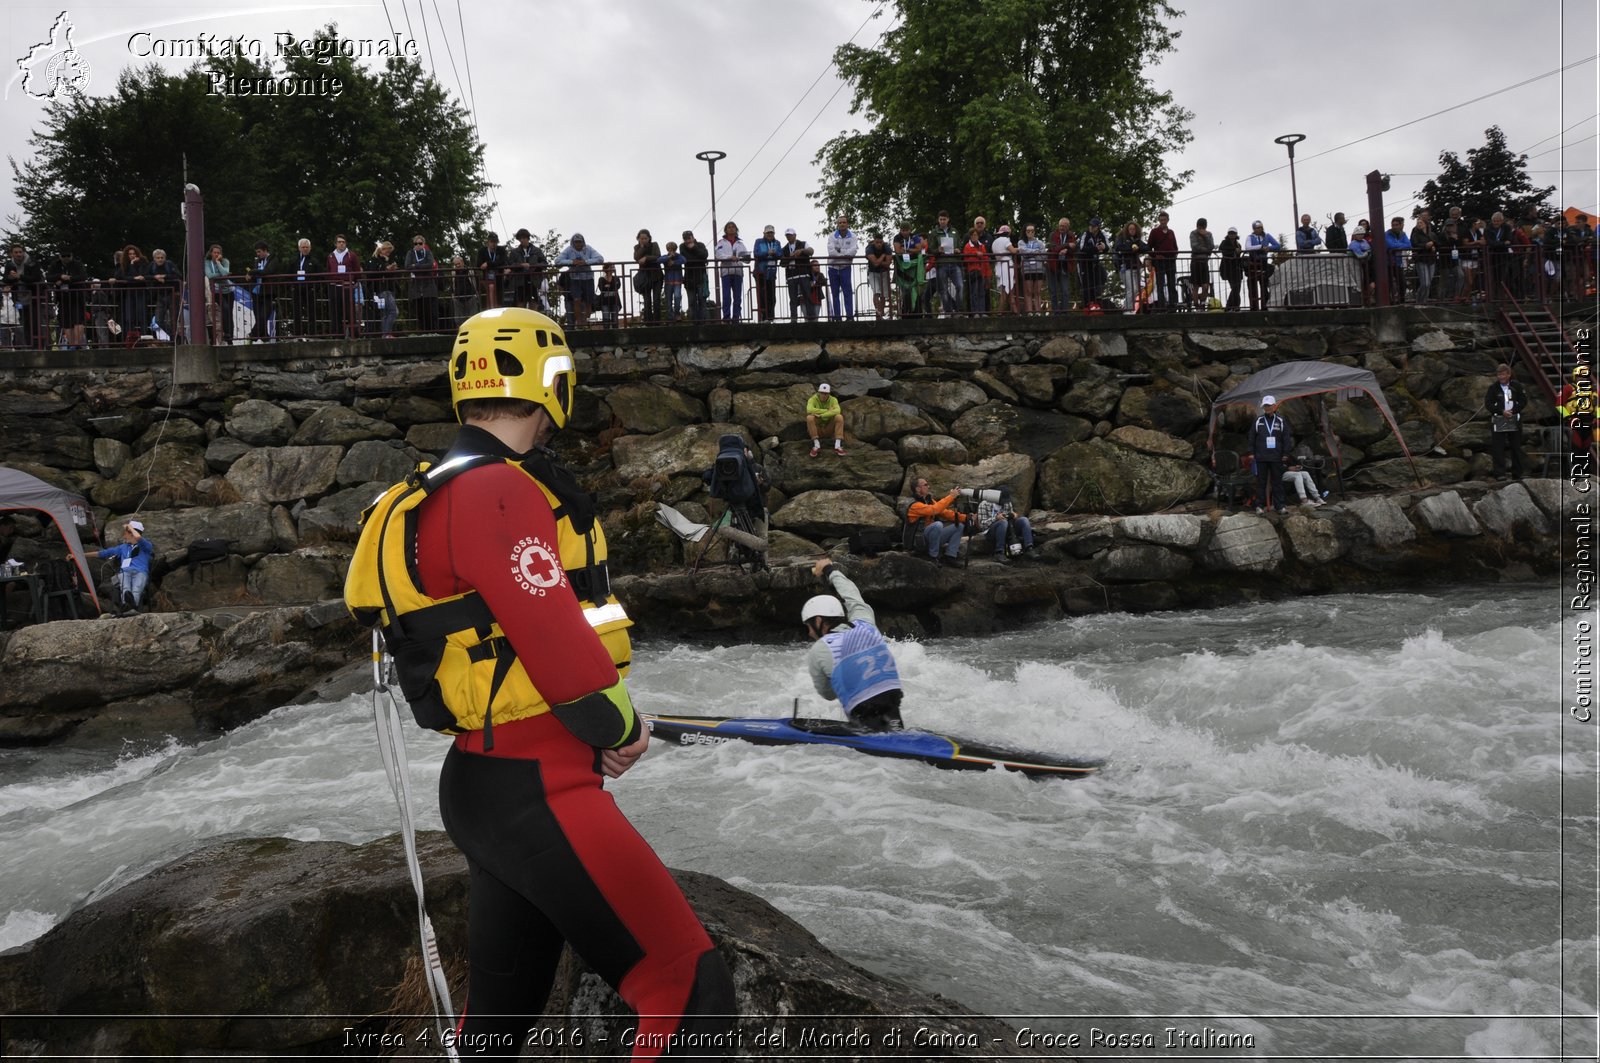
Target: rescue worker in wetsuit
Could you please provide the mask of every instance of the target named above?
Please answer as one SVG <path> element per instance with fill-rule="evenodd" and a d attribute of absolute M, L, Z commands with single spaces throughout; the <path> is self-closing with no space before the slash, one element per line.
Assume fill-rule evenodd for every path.
<path fill-rule="evenodd" d="M 1589 365 L 1580 363 L 1572 371 L 1569 382 L 1565 383 L 1558 397 L 1557 411 L 1567 427 L 1574 454 L 1583 455 L 1591 450 L 1594 436 L 1595 382 Z"/>
<path fill-rule="evenodd" d="M 730 972 L 666 867 L 617 806 L 602 780 L 622 776 L 646 750 L 650 735 L 632 706 L 624 680 L 630 652 L 625 614 L 608 591 L 603 534 L 594 518 L 593 500 L 544 446 L 571 416 L 576 384 L 573 357 L 558 323 L 537 311 L 508 306 L 479 313 L 461 324 L 449 368 L 453 406 L 463 428 L 444 461 L 386 492 L 365 520 L 383 520 L 392 536 L 415 535 L 402 551 L 380 546 L 387 637 L 414 713 L 426 724 L 417 703 L 442 702 L 453 740 L 440 777 L 440 811 L 447 832 L 469 863 L 469 992 L 460 1027 L 473 1059 L 513 1059 L 545 1004 L 566 942 L 639 1014 L 633 1059 L 722 1058 L 735 1007 Z M 433 634 L 407 614 L 401 593 L 414 587 L 450 634 L 442 652 L 414 654 L 390 626 L 423 643 Z M 389 500 L 407 486 L 426 488 L 426 499 L 404 514 Z M 357 582 L 364 555 L 358 545 L 346 597 L 359 616 Z M 468 605 L 488 611 L 462 620 Z"/>
<path fill-rule="evenodd" d="M 862 598 L 856 585 L 830 560 L 824 557 L 815 563 L 813 573 L 835 593 L 812 596 L 802 607 L 802 621 L 813 643 L 808 652 L 808 667 L 816 690 L 824 699 L 840 701 L 850 722 L 870 731 L 902 730 L 900 709 L 903 693 L 896 665 L 882 634 L 875 625 L 875 612 Z"/>

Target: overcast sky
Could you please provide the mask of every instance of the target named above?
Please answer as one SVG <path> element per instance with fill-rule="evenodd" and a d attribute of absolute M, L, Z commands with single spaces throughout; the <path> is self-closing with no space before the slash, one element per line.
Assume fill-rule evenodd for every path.
<path fill-rule="evenodd" d="M 90 66 L 89 93 L 109 92 L 121 67 L 146 61 L 131 50 L 204 33 L 259 42 L 269 53 L 279 31 L 305 35 L 332 19 L 348 39 L 401 37 L 418 41 L 422 63 L 474 110 L 499 199 L 490 221 L 504 238 L 518 227 L 580 231 L 609 259 L 628 258 L 637 228 L 647 227 L 663 242 L 687 228 L 709 235 L 709 184 L 701 149 L 727 152 L 717 171 L 718 218 L 737 220 L 748 242 L 768 223 L 816 238 L 822 216 L 806 195 L 819 183 L 811 158 L 828 138 L 858 123 L 830 63 L 833 48 L 850 38 L 870 48 L 887 27 L 892 8 L 875 0 L 823 0 L 798 6 L 762 0 L 612 0 L 583 4 L 507 0 L 458 6 L 455 0 L 384 0 L 374 3 L 194 5 L 8 0 L 2 13 L 5 98 L 0 101 L 0 142 L 8 156 L 24 157 L 44 104 L 24 93 L 17 66 L 65 9 L 74 23 L 74 44 Z M 1595 0 L 1538 0 L 1515 10 L 1491 0 L 1176 0 L 1182 37 L 1151 77 L 1193 112 L 1194 140 L 1171 167 L 1195 173 L 1171 203 L 1174 226 L 1184 232 L 1203 214 L 1217 231 L 1262 217 L 1274 233 L 1293 229 L 1290 182 L 1279 134 L 1304 133 L 1295 164 L 1300 208 L 1322 223 L 1338 209 L 1356 218 L 1366 214 L 1363 174 L 1375 168 L 1395 175 L 1384 214 L 1409 214 L 1415 190 L 1436 173 L 1441 149 L 1464 155 L 1497 123 L 1514 151 L 1527 151 L 1536 184 L 1555 184 L 1557 206 L 1597 210 L 1597 30 Z M 9 171 L 0 176 L 0 219 L 18 212 Z M 1061 209 L 1082 226 L 1086 205 L 1067 203 Z M 332 234 L 309 234 L 321 248 Z M 952 205 L 965 218 L 974 205 Z"/>

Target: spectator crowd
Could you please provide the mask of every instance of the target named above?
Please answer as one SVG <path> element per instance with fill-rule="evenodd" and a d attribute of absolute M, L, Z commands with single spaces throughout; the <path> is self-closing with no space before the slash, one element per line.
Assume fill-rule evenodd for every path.
<path fill-rule="evenodd" d="M 607 257 L 577 233 L 552 257 L 521 227 L 507 247 L 490 231 L 477 251 L 435 252 L 425 235 L 414 234 L 404 254 L 385 238 L 364 259 L 341 233 L 324 252 L 305 237 L 285 256 L 259 241 L 241 266 L 213 243 L 202 265 L 206 306 L 199 326 L 192 325 L 182 269 L 164 249 L 128 244 L 92 264 L 65 247 L 43 262 L 14 244 L 0 271 L 0 347 L 69 348 L 204 338 L 214 344 L 316 337 L 393 336 L 399 328 L 419 332 L 446 331 L 485 307 L 516 305 L 558 315 L 569 325 L 638 323 L 776 321 L 782 309 L 790 321 L 942 317 L 1196 310 L 1230 311 L 1278 306 L 1374 305 L 1381 270 L 1393 303 L 1474 302 L 1506 295 L 1519 299 L 1580 298 L 1594 291 L 1596 237 L 1588 216 L 1468 218 L 1456 207 L 1444 217 L 1392 218 L 1383 232 L 1385 253 L 1379 254 L 1373 223 L 1337 214 L 1320 229 L 1306 213 L 1291 237 L 1273 236 L 1259 221 L 1217 232 L 1201 217 L 1188 233 L 1187 251 L 1165 210 L 1147 230 L 1135 219 L 1111 227 L 1091 216 L 1081 230 L 1065 215 L 1047 229 L 1028 222 L 993 227 L 980 214 L 964 230 L 943 210 L 925 233 L 907 220 L 891 236 L 875 229 L 861 235 L 842 214 L 817 248 L 769 224 L 748 244 L 732 220 L 709 246 L 689 230 L 663 244 L 642 228 L 625 257 Z"/>

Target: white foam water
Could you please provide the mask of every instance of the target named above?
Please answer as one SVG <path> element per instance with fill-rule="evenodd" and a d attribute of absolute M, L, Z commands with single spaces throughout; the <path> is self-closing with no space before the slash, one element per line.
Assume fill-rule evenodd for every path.
<path fill-rule="evenodd" d="M 949 772 L 832 749 L 738 745 L 655 750 L 613 789 L 620 803 L 671 865 L 709 872 L 766 897 L 851 961 L 1027 1027 L 1164 1039 L 1167 1027 L 1250 1036 L 1254 1055 L 1594 1055 L 1593 1023 L 1560 1022 L 1561 1014 L 1594 1014 L 1595 739 L 1592 728 L 1561 728 L 1558 596 L 1552 587 L 1441 594 L 1342 595 L 1206 612 L 1076 618 L 999 636 L 896 645 L 910 723 L 1003 744 L 1109 758 L 1104 774 L 1082 782 L 1030 781 L 1016 774 Z M 28 942 L 84 903 L 211 839 L 254 834 L 360 842 L 395 830 L 396 810 L 374 749 L 369 698 L 285 708 L 213 742 L 167 748 L 85 771 L 39 755 L 0 789 L 0 948 Z M 631 689 L 646 712 L 730 715 L 832 714 L 809 688 L 799 643 L 732 647 L 640 646 Z M 420 823 L 438 827 L 435 782 L 444 740 L 415 728 L 407 735 Z"/>

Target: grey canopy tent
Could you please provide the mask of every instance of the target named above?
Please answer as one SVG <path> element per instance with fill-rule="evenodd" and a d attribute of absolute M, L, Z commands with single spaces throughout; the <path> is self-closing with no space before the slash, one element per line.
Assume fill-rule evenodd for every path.
<path fill-rule="evenodd" d="M 89 526 L 91 518 L 87 502 L 83 497 L 53 486 L 29 474 L 7 466 L 0 466 L 0 512 L 27 510 L 42 512 L 53 520 L 79 571 L 82 586 L 98 610 L 100 606 L 78 530 L 80 526 Z"/>
<path fill-rule="evenodd" d="M 1322 433 L 1327 451 L 1343 485 L 1342 460 L 1338 438 L 1329 424 L 1324 396 L 1351 397 L 1364 394 L 1371 399 L 1391 429 L 1420 483 L 1414 460 L 1374 374 L 1363 369 L 1319 361 L 1294 361 L 1273 366 L 1255 373 L 1213 401 L 1208 432 L 1208 449 L 1214 449 L 1217 424 L 1223 409 L 1229 406 L 1244 406 L 1258 410 L 1263 398 L 1269 394 L 1281 403 L 1298 398 L 1315 399 L 1317 421 Z"/>

